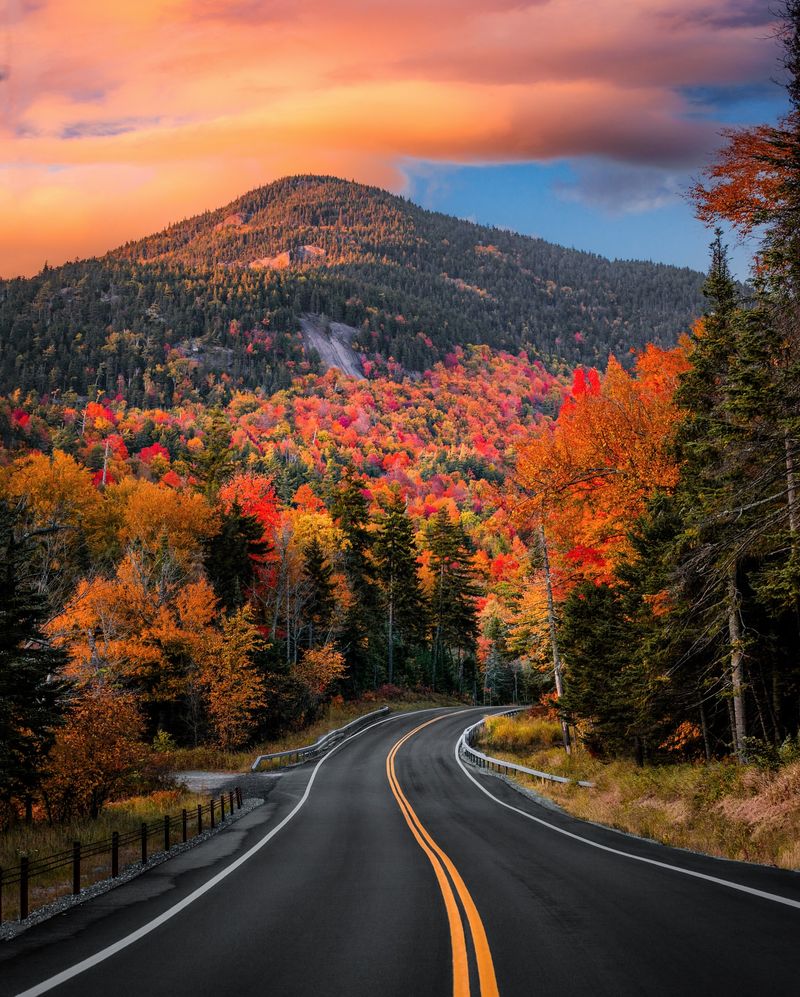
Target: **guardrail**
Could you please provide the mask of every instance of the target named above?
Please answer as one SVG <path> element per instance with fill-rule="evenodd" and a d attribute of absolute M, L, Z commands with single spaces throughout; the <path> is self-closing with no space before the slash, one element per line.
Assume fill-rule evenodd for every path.
<path fill-rule="evenodd" d="M 71 894 L 77 896 L 88 886 L 110 876 L 116 879 L 122 870 L 140 861 L 143 866 L 158 852 L 168 853 L 171 849 L 208 829 L 213 828 L 242 807 L 242 791 L 238 787 L 190 810 L 184 809 L 177 815 L 166 815 L 151 822 L 142 822 L 139 828 L 123 833 L 113 832 L 111 837 L 86 844 L 76 840 L 70 848 L 33 861 L 26 854 L 21 857 L 18 866 L 10 870 L 0 868 L 0 923 L 13 919 L 24 920 L 30 912 L 53 901 L 67 892 L 62 887 L 71 885 Z M 8 895 L 7 888 L 17 886 L 13 897 Z M 156 842 L 156 851 L 150 849 L 153 838 Z"/>
<path fill-rule="evenodd" d="M 277 762 L 281 764 L 299 764 L 316 757 L 326 751 L 370 721 L 380 716 L 385 715 L 391 711 L 387 705 L 377 710 L 364 715 L 339 728 L 321 736 L 317 741 L 310 745 L 288 750 L 259 755 L 251 765 L 251 771 L 256 772 L 264 762 Z"/>
<path fill-rule="evenodd" d="M 481 768 L 508 774 L 512 772 L 516 772 L 532 776 L 543 782 L 554 782 L 564 784 L 576 784 L 581 787 L 588 788 L 595 788 L 595 783 L 587 781 L 577 780 L 566 777 L 540 771 L 489 756 L 472 747 L 475 731 L 485 723 L 485 718 L 463 731 L 458 744 L 458 749 L 460 754 Z M 514 709 L 498 715 L 503 716 L 511 715 L 522 710 Z"/>

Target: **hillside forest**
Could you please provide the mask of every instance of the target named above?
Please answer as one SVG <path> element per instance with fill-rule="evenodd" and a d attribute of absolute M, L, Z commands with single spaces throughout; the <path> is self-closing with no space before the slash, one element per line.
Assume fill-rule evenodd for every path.
<path fill-rule="evenodd" d="M 4 395 L 0 401 L 0 774 L 0 803 L 6 824 L 43 807 L 52 821 L 99 811 L 105 801 L 140 779 L 155 745 L 244 747 L 308 720 L 333 696 L 354 697 L 388 686 L 426 687 L 477 702 L 544 701 L 561 717 L 568 746 L 576 737 L 600 757 L 628 755 L 642 762 L 732 757 L 776 764 L 800 754 L 800 511 L 796 489 L 800 425 L 800 13 L 792 6 L 786 45 L 792 111 L 779 125 L 730 132 L 723 152 L 692 193 L 700 218 L 759 236 L 761 250 L 747 291 L 732 279 L 721 233 L 713 240 L 702 313 L 680 336 L 654 327 L 652 343 L 595 324 L 591 348 L 603 361 L 574 363 L 576 338 L 557 362 L 555 337 L 527 350 L 521 328 L 471 340 L 483 298 L 469 290 L 468 309 L 430 299 L 469 330 L 463 343 L 434 309 L 424 343 L 400 309 L 403 288 L 427 279 L 426 250 L 398 223 L 383 230 L 380 251 L 341 237 L 361 224 L 343 181 L 297 178 L 113 254 L 3 285 Z M 259 210 L 292 219 L 291 243 L 342 256 L 340 290 L 369 273 L 393 284 L 392 324 L 363 297 L 333 317 L 376 333 L 373 352 L 362 350 L 363 378 L 322 367 L 303 353 L 292 319 L 270 296 L 304 284 L 312 297 L 338 275 L 296 250 L 260 269 L 231 265 L 249 233 L 254 254 L 278 254 L 289 232 L 274 224 L 270 241 L 247 228 Z M 209 370 L 174 345 L 193 335 L 233 352 L 238 376 Z M 509 253 L 517 237 L 504 235 L 475 257 Z M 326 306 L 303 293 L 297 309 L 322 314 Z M 461 271 L 458 279 L 477 288 L 480 274 Z"/>

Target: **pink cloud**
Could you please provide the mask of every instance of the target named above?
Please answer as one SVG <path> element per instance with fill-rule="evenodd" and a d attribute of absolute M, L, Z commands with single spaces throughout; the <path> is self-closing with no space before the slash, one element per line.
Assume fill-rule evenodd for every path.
<path fill-rule="evenodd" d="M 407 157 L 460 162 L 502 161 L 590 156 L 631 164 L 690 167 L 700 162 L 716 142 L 716 123 L 697 119 L 679 92 L 685 86 L 726 86 L 770 77 L 777 49 L 766 41 L 764 6 L 751 0 L 720 0 L 699 7 L 696 0 L 597 0 L 589 6 L 563 0 L 526 3 L 519 0 L 307 0 L 294 5 L 268 0 L 137 0 L 137 4 L 108 4 L 106 0 L 54 0 L 36 5 L 12 0 L 10 63 L 3 87 L 7 114 L 0 130 L 4 151 L 0 202 L 6 223 L 0 239 L 0 275 L 36 269 L 42 264 L 101 250 L 194 211 L 219 205 L 250 187 L 288 172 L 332 172 L 401 189 L 404 182 L 396 164 Z"/>

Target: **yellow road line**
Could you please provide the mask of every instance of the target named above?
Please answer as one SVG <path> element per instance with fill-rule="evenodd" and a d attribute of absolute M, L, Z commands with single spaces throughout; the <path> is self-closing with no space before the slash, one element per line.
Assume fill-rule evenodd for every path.
<path fill-rule="evenodd" d="M 471 934 L 477 962 L 481 997 L 499 997 L 491 953 L 483 924 L 471 895 L 452 861 L 427 832 L 401 788 L 395 770 L 395 757 L 404 743 L 426 726 L 445 718 L 441 716 L 427 721 L 406 734 L 395 743 L 387 757 L 386 767 L 389 784 L 407 823 L 417 841 L 430 860 L 436 874 L 446 907 L 451 934 L 453 958 L 454 997 L 469 997 L 470 991 L 465 939 L 463 927 L 451 885 L 443 869 L 449 873 L 465 911 Z"/>

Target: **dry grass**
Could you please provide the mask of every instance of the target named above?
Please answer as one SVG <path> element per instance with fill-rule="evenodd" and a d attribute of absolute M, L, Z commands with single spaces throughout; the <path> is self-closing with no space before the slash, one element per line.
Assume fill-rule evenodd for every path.
<path fill-rule="evenodd" d="M 800 761 L 772 771 L 730 763 L 661 765 L 640 768 L 628 760 L 602 762 L 577 749 L 570 758 L 560 748 L 552 747 L 551 730 L 542 733 L 524 717 L 506 718 L 495 735 L 493 720 L 482 742 L 489 753 L 539 770 L 595 782 L 597 788 L 588 790 L 572 785 L 542 784 L 537 780 L 520 777 L 520 781 L 556 802 L 575 816 L 669 844 L 727 858 L 764 863 L 790 869 L 800 869 Z M 520 731 L 508 730 L 516 723 Z M 558 724 L 548 724 L 559 733 Z"/>
<path fill-rule="evenodd" d="M 184 808 L 193 812 L 198 802 L 207 803 L 208 797 L 175 788 L 108 804 L 96 821 L 85 818 L 51 826 L 41 820 L 30 825 L 16 824 L 0 835 L 0 867 L 10 874 L 18 869 L 20 857 L 27 856 L 31 863 L 71 848 L 75 840 L 87 845 L 109 838 L 114 830 L 123 833 L 137 830 L 143 822 L 152 822 L 165 815 L 176 816 Z M 71 865 L 66 865 L 43 875 L 34 877 L 30 881 L 30 909 L 34 910 L 71 891 Z M 109 876 L 111 872 L 110 852 L 87 858 L 82 863 L 81 884 L 84 888 Z M 18 917 L 18 888 L 14 886 L 3 890 L 3 921 Z M 140 844 L 136 842 L 120 849 L 120 868 L 140 859 Z M 159 850 L 154 838 L 150 847 L 153 852 Z"/>

